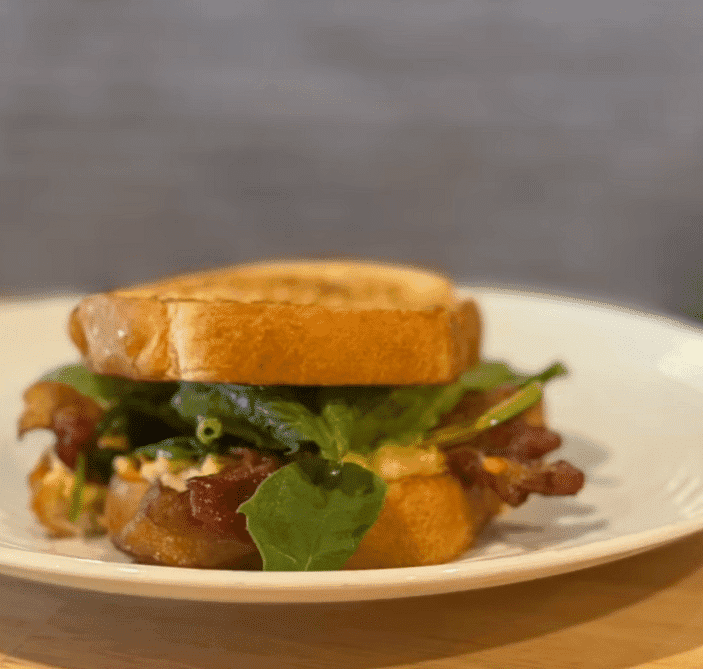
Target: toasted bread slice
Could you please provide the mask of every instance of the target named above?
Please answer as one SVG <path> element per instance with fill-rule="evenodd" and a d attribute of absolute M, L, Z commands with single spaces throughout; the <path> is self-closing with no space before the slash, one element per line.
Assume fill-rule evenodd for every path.
<path fill-rule="evenodd" d="M 150 284 L 87 297 L 73 310 L 69 330 L 87 365 L 96 372 L 144 380 L 180 380 L 275 385 L 304 385 L 427 384 L 452 382 L 462 371 L 478 362 L 481 330 L 478 309 L 472 300 L 459 300 L 450 281 L 435 273 L 385 264 L 354 262 L 297 262 L 253 264 L 177 277 Z"/>
<path fill-rule="evenodd" d="M 360 569 L 417 566 L 444 563 L 456 558 L 467 550 L 483 527 L 503 506 L 492 490 L 476 486 L 466 489 L 448 472 L 434 475 L 409 476 L 388 482 L 386 498 L 381 514 L 346 565 L 346 569 Z M 143 480 L 131 480 L 116 472 L 110 483 L 103 521 L 114 544 L 121 550 L 146 563 L 205 568 L 224 568 L 241 567 L 242 560 L 257 557 L 253 544 L 243 544 L 235 539 L 224 539 L 195 527 L 188 527 L 180 517 L 177 497 L 174 491 L 157 483 L 151 485 Z M 154 505 L 163 510 L 154 521 Z M 151 504 L 151 513 L 146 512 Z"/>
<path fill-rule="evenodd" d="M 389 482 L 383 508 L 377 520 L 364 537 L 356 551 L 346 564 L 347 569 L 393 568 L 442 564 L 455 559 L 468 549 L 486 523 L 499 512 L 503 505 L 495 493 L 488 488 L 476 486 L 466 489 L 449 473 L 428 476 L 411 476 Z"/>

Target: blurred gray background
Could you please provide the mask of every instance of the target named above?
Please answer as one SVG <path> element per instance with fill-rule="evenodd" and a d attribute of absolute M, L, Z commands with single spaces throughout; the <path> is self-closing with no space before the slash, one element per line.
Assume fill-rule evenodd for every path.
<path fill-rule="evenodd" d="M 460 0 L 0 0 L 0 294 L 13 295 L 77 289 L 96 290 L 170 273 L 262 257 L 339 255 L 377 257 L 425 264 L 473 283 L 532 286 L 691 315 L 703 314 L 703 18 L 702 0 Z"/>

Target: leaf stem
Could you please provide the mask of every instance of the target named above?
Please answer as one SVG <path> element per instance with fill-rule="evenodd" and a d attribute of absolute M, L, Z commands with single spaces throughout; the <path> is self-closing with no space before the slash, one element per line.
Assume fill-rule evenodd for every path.
<path fill-rule="evenodd" d="M 224 431 L 222 422 L 218 418 L 212 417 L 199 417 L 196 432 L 197 439 L 206 446 L 208 446 L 221 437 Z"/>
<path fill-rule="evenodd" d="M 74 477 L 74 481 L 71 492 L 71 501 L 69 510 L 67 516 L 69 521 L 73 523 L 79 518 L 83 505 L 83 495 L 85 484 L 85 456 L 83 452 L 79 452 L 77 457 L 76 466 Z"/>
<path fill-rule="evenodd" d="M 542 399 L 542 385 L 539 381 L 535 380 L 529 382 L 510 396 L 481 415 L 473 423 L 452 425 L 434 431 L 423 443 L 423 447 L 448 445 L 458 441 L 469 441 L 479 434 L 518 415 Z"/>

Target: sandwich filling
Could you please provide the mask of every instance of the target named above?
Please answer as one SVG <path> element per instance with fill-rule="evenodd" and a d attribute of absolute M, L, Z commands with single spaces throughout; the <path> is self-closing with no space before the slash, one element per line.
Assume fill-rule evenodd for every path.
<path fill-rule="evenodd" d="M 50 481 L 64 481 L 54 491 L 57 509 L 63 509 L 63 522 L 45 525 L 58 536 L 99 531 L 100 504 L 111 479 L 140 483 L 150 490 L 140 504 L 140 517 L 155 525 L 176 520 L 190 532 L 235 546 L 232 555 L 258 554 L 267 570 L 306 570 L 339 569 L 345 565 L 381 512 L 388 483 L 408 477 L 450 474 L 465 490 L 490 489 L 502 502 L 517 507 L 532 493 L 551 495 L 575 494 L 583 485 L 584 474 L 565 461 L 547 463 L 543 458 L 561 445 L 560 436 L 542 425 L 540 413 L 543 383 L 566 372 L 559 363 L 535 375 L 520 374 L 503 363 L 485 361 L 463 373 L 456 382 L 443 385 L 390 387 L 382 386 L 251 386 L 217 383 L 181 382 L 142 382 L 93 373 L 81 365 L 61 367 L 28 389 L 18 432 L 47 427 L 57 436 L 50 460 L 43 460 Z M 42 477 L 35 471 L 32 475 L 37 486 Z"/>

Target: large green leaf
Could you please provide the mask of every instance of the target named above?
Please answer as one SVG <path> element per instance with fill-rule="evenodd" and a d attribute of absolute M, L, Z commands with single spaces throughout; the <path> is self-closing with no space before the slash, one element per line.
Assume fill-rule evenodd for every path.
<path fill-rule="evenodd" d="M 260 485 L 253 497 L 238 508 L 247 518 L 247 528 L 262 556 L 265 571 L 308 571 L 341 569 L 355 551 L 364 535 L 376 520 L 383 504 L 386 484 L 371 472 L 357 465 L 348 463 L 337 465 L 321 458 L 309 457 L 288 465 L 276 471 Z"/>
<path fill-rule="evenodd" d="M 172 399 L 171 404 L 182 417 L 193 425 L 197 425 L 204 418 L 215 418 L 219 420 L 225 433 L 248 440 L 259 448 L 294 452 L 299 449 L 301 438 L 291 425 L 273 410 L 272 405 L 276 402 L 294 401 L 290 389 L 258 386 L 248 386 L 229 384 L 213 384 L 182 382 Z"/>
<path fill-rule="evenodd" d="M 288 424 L 302 442 L 308 441 L 317 444 L 320 450 L 320 454 L 323 458 L 334 461 L 340 461 L 350 448 L 352 429 L 358 413 L 341 402 L 331 402 L 325 405 L 319 415 L 314 413 L 298 402 L 283 401 L 271 403 L 271 411 L 284 422 Z"/>

